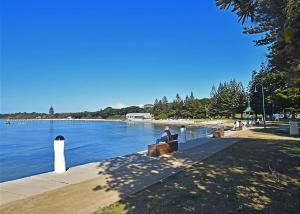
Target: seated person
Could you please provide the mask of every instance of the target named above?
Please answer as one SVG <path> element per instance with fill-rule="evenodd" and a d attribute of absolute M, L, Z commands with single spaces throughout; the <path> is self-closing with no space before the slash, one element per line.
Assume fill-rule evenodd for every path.
<path fill-rule="evenodd" d="M 169 138 L 171 135 L 171 134 L 170 130 L 168 126 L 166 126 L 162 135 L 161 138 L 160 138 L 156 140 L 156 144 L 159 144 L 161 142 L 166 142 L 164 143 L 168 142 Z"/>
<path fill-rule="evenodd" d="M 236 120 L 234 123 L 234 125 L 233 129 L 235 129 L 239 127 L 239 121 Z"/>
<path fill-rule="evenodd" d="M 241 121 L 239 121 L 239 126 L 243 127 L 244 125 L 245 124 Z"/>

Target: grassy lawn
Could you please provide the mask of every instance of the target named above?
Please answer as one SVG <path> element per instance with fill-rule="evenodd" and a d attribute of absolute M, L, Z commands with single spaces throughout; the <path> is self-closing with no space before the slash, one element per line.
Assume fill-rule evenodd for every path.
<path fill-rule="evenodd" d="M 179 213 L 287 213 L 299 213 L 300 164 L 300 141 L 292 141 L 271 139 L 267 139 L 270 133 L 255 133 L 255 136 L 263 135 L 266 139 L 245 138 L 239 143 L 210 157 L 205 161 L 196 163 L 193 167 L 185 171 L 179 173 L 171 177 L 108 207 L 100 210 L 96 213 L 161 213 L 165 214 L 170 213 L 174 214 Z"/>

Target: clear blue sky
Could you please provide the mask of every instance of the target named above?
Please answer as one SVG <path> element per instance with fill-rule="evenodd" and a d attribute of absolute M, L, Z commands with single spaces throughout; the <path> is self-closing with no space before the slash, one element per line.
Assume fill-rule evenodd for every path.
<path fill-rule="evenodd" d="M 255 37 L 242 34 L 242 27 L 236 16 L 229 11 L 222 11 L 217 8 L 214 0 L 163 0 L 142 1 L 138 0 L 41 0 L 1 0 L 1 52 L 1 113 L 20 112 L 48 112 L 50 105 L 54 106 L 56 112 L 94 111 L 107 106 L 144 104 L 153 102 L 156 97 L 160 98 L 165 95 L 172 100 L 177 92 L 184 96 L 192 90 L 197 97 L 208 97 L 213 84 L 218 85 L 220 81 L 238 80 L 246 84 L 250 79 L 252 70 L 259 68 L 260 63 L 265 59 L 266 49 L 254 47 L 252 41 Z"/>

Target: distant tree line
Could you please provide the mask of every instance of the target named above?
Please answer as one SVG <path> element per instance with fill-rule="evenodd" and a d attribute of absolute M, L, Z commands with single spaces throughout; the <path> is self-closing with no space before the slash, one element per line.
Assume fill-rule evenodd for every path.
<path fill-rule="evenodd" d="M 168 100 L 166 96 L 165 96 L 160 100 L 156 99 L 151 113 L 155 116 L 155 119 L 164 119 L 171 118 L 175 119 L 184 118 L 203 118 L 207 116 L 207 112 L 206 108 L 208 107 L 209 103 L 209 99 L 207 98 L 199 99 L 195 98 L 193 92 L 188 96 L 188 94 L 184 99 L 180 97 L 181 96 L 177 93 L 175 98 L 172 102 L 168 102 Z"/>
<path fill-rule="evenodd" d="M 149 108 L 141 108 L 137 106 L 133 106 L 120 109 L 115 109 L 111 107 L 108 107 L 104 109 L 98 110 L 100 111 L 91 112 L 87 111 L 74 113 L 54 113 L 54 109 L 51 105 L 51 107 L 49 110 L 49 114 L 32 112 L 32 113 L 21 112 L 13 114 L 0 114 L 0 119 L 59 119 L 63 118 L 84 119 L 125 119 L 126 114 L 129 113 L 137 113 L 146 112 L 144 111 L 150 112 Z"/>

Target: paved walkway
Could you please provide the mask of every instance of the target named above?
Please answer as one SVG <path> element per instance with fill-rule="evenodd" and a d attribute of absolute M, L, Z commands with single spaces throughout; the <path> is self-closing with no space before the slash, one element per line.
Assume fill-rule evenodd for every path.
<path fill-rule="evenodd" d="M 138 153 L 116 158 L 101 162 L 88 164 L 72 168 L 63 174 L 47 173 L 12 181 L 6 182 L 0 184 L 0 199 L 1 203 L 0 210 L 0 214 L 9 213 L 90 213 L 101 207 L 106 206 L 143 189 L 171 175 L 189 167 L 197 161 L 203 160 L 237 142 L 239 140 L 234 138 L 215 139 L 212 138 L 208 139 L 199 139 L 181 146 L 181 151 L 168 155 L 157 158 L 146 157 L 145 153 Z"/>

